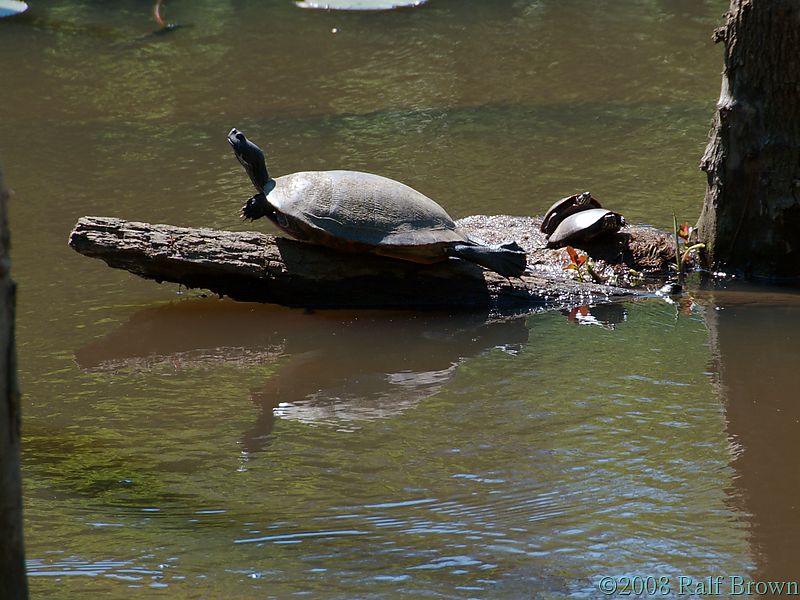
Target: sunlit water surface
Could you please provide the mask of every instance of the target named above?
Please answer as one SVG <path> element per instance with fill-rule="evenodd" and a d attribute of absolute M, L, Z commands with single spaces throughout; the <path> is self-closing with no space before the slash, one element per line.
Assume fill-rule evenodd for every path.
<path fill-rule="evenodd" d="M 234 227 L 239 206 L 251 191 L 223 138 L 236 125 L 265 148 L 273 175 L 308 169 L 346 168 L 373 171 L 402 180 L 435 198 L 457 217 L 478 213 L 541 214 L 556 198 L 586 189 L 633 221 L 668 227 L 673 214 L 692 221 L 698 213 L 705 180 L 697 169 L 719 85 L 720 54 L 709 38 L 727 4 L 723 1 L 432 0 L 422 9 L 356 14 L 302 10 L 288 0 L 167 2 L 162 12 L 179 29 L 155 36 L 148 2 L 37 2 L 28 14 L 1 22 L 0 161 L 16 196 L 11 208 L 15 277 L 19 283 L 18 344 L 24 403 L 24 462 L 27 550 L 34 598 L 139 597 L 161 590 L 169 598 L 365 597 L 520 598 L 598 597 L 601 576 L 667 576 L 676 595 L 678 577 L 798 578 L 797 437 L 796 377 L 785 365 L 797 364 L 800 303 L 795 293 L 744 290 L 698 294 L 694 305 L 652 301 L 573 312 L 515 316 L 293 311 L 203 298 L 108 269 L 67 249 L 66 236 L 80 215 L 96 214 L 185 225 Z"/>

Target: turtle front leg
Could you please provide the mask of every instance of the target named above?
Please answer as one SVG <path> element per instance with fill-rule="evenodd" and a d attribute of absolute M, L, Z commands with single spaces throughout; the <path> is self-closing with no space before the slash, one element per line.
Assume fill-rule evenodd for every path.
<path fill-rule="evenodd" d="M 274 221 L 276 212 L 275 208 L 267 201 L 265 194 L 259 192 L 247 200 L 240 210 L 240 217 L 244 220 L 255 220 L 266 216 Z"/>

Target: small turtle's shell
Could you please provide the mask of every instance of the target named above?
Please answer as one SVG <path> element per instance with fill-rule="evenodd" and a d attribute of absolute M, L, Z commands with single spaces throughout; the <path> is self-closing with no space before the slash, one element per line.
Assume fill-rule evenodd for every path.
<path fill-rule="evenodd" d="M 547 248 L 555 248 L 587 242 L 602 235 L 616 232 L 625 224 L 624 216 L 602 208 L 600 209 L 589 209 L 573 214 L 562 221 L 548 239 Z"/>
<path fill-rule="evenodd" d="M 343 247 L 351 244 L 356 247 L 373 246 L 389 252 L 396 247 L 403 247 L 403 254 L 419 252 L 421 258 L 433 251 L 443 257 L 445 247 L 454 242 L 470 242 L 467 236 L 457 228 L 453 220 L 441 206 L 423 194 L 397 181 L 373 174 L 353 171 L 311 171 L 294 173 L 275 179 L 275 187 L 268 192 L 267 200 L 287 222 L 287 231 L 293 226 L 300 231 L 289 231 L 302 239 Z"/>
<path fill-rule="evenodd" d="M 557 200 L 545 214 L 541 225 L 540 230 L 547 235 L 552 234 L 561 222 L 569 216 L 578 212 L 595 208 L 602 208 L 600 203 L 592 197 L 588 191 Z"/>

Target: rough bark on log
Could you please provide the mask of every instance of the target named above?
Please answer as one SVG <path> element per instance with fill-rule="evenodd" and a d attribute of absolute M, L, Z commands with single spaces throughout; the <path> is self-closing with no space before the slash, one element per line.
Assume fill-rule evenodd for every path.
<path fill-rule="evenodd" d="M 203 288 L 236 300 L 263 302 L 305 307 L 357 307 L 486 308 L 504 310 L 517 308 L 574 306 L 636 295 L 632 289 L 569 280 L 561 266 L 554 268 L 554 257 L 565 254 L 563 250 L 536 251 L 544 244 L 533 218 L 500 217 L 470 217 L 459 222 L 461 227 L 486 239 L 499 233 L 519 241 L 531 254 L 532 272 L 518 279 L 507 279 L 473 264 L 454 259 L 435 265 L 424 265 L 369 255 L 346 254 L 280 237 L 253 232 L 237 232 L 147 224 L 106 217 L 82 217 L 70 236 L 69 245 L 79 253 L 104 260 L 111 267 L 124 269 L 148 279 L 178 283 L 190 288 Z M 652 248 L 648 245 L 642 256 L 651 258 Z M 537 261 L 532 258 L 538 254 L 551 257 Z M 668 235 L 657 238 L 668 246 Z M 626 243 L 628 250 L 637 246 Z M 627 241 L 637 237 L 627 234 Z"/>
<path fill-rule="evenodd" d="M 725 27 L 715 31 L 715 40 L 725 42 L 722 88 L 708 144 L 700 166 L 707 173 L 708 184 L 703 207 L 698 223 L 698 240 L 706 244 L 709 266 L 715 270 L 726 270 L 762 277 L 800 277 L 800 115 L 800 105 L 797 100 L 800 89 L 800 3 L 795 0 L 732 0 Z"/>
<path fill-rule="evenodd" d="M 20 399 L 17 384 L 14 332 L 15 314 L 15 284 L 10 276 L 9 237 L 6 213 L 6 207 L 9 195 L 3 184 L 2 173 L 0 173 L 0 598 L 11 600 L 20 600 L 28 597 L 24 557 L 21 479 L 20 472 Z"/>

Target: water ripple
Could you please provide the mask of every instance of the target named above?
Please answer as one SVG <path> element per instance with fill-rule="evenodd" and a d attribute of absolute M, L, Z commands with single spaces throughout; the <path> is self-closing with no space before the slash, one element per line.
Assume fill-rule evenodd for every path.
<path fill-rule="evenodd" d="M 247 538 L 234 540 L 235 544 L 272 542 L 276 543 L 281 542 L 297 542 L 307 538 L 330 538 L 342 536 L 348 536 L 365 535 L 369 532 L 357 530 L 328 530 L 330 531 L 305 532 L 286 534 L 280 534 L 264 536 L 256 538 Z"/>

